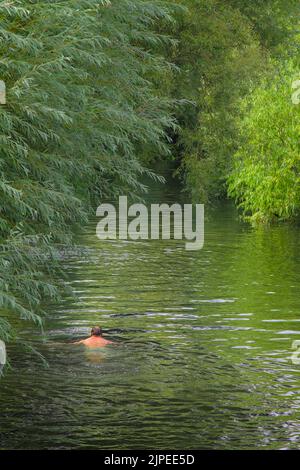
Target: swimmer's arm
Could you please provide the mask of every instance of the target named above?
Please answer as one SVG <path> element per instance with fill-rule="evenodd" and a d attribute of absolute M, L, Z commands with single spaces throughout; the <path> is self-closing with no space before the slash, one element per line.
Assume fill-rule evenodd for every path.
<path fill-rule="evenodd" d="M 81 340 L 79 341 L 73 342 L 72 344 L 76 345 L 80 344 L 84 344 L 85 340 Z"/>
<path fill-rule="evenodd" d="M 117 344 L 113 341 L 109 340 L 105 340 L 106 342 L 106 344 Z"/>

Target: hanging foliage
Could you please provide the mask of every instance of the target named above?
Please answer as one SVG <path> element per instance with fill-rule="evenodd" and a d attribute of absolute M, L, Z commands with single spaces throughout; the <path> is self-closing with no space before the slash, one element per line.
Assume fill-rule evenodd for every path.
<path fill-rule="evenodd" d="M 0 77 L 6 85 L 7 104 L 0 108 L 0 338 L 6 339 L 11 333 L 10 325 L 15 317 L 33 321 L 41 325 L 42 306 L 46 299 L 55 299 L 59 290 L 53 281 L 55 264 L 55 248 L 63 243 L 70 243 L 73 225 L 85 222 L 94 203 L 105 197 L 113 197 L 121 192 L 129 194 L 145 189 L 140 182 L 142 174 L 157 177 L 141 164 L 140 154 L 144 144 L 154 153 L 168 153 L 166 130 L 174 125 L 171 100 L 157 94 L 154 83 L 172 66 L 159 55 L 159 46 L 171 40 L 155 32 L 154 27 L 159 20 L 171 21 L 169 7 L 161 2 L 142 0 L 120 0 L 24 1 L 0 2 Z"/>

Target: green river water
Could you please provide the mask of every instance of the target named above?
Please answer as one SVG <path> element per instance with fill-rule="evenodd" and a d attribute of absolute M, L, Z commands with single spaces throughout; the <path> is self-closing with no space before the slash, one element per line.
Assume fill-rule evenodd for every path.
<path fill-rule="evenodd" d="M 300 337 L 300 228 L 286 226 L 254 230 L 239 221 L 235 209 L 227 202 L 207 211 L 204 248 L 199 251 L 185 251 L 184 241 L 100 241 L 95 237 L 96 220 L 91 221 L 77 240 L 81 249 L 63 256 L 62 265 L 76 296 L 66 294 L 59 304 L 46 306 L 48 313 L 44 340 L 32 325 L 26 323 L 24 333 L 47 359 L 49 367 L 12 344 L 8 348 L 12 366 L 0 380 L 0 449 L 13 449 L 285 449 L 300 448 L 300 366 L 292 363 L 292 342 Z M 105 335 L 118 343 L 99 352 L 68 344 L 72 340 L 86 337 L 92 325 L 103 325 Z M 180 199 L 176 185 L 156 185 L 150 193 L 152 202 L 173 202 Z"/>

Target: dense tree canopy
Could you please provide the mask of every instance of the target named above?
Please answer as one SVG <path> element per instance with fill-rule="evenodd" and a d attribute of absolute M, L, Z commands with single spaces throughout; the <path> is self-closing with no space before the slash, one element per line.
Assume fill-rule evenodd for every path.
<path fill-rule="evenodd" d="M 179 39 L 178 46 L 174 49 L 173 60 L 181 68 L 173 83 L 175 96 L 189 100 L 193 103 L 182 107 L 178 117 L 181 127 L 177 142 L 177 154 L 181 162 L 185 184 L 195 200 L 205 202 L 216 197 L 224 197 L 227 190 L 226 178 L 231 169 L 232 156 L 237 150 L 239 138 L 238 120 L 242 110 L 240 106 L 241 100 L 250 93 L 273 68 L 270 62 L 273 56 L 278 57 L 295 53 L 297 26 L 299 19 L 299 2 L 292 0 L 260 0 L 253 2 L 238 0 L 231 0 L 225 3 L 218 0 L 177 0 L 187 8 L 178 15 L 173 31 L 174 36 Z"/>
<path fill-rule="evenodd" d="M 6 337 L 10 329 L 6 317 L 20 316 L 40 322 L 42 302 L 57 295 L 57 290 L 49 280 L 50 258 L 57 244 L 69 242 L 73 224 L 85 221 L 95 198 L 112 197 L 121 191 L 128 193 L 143 190 L 140 178 L 145 172 L 154 177 L 153 173 L 145 168 L 138 157 L 145 145 L 154 154 L 167 152 L 166 130 L 174 126 L 170 99 L 157 93 L 154 82 L 172 66 L 159 54 L 159 47 L 170 40 L 154 31 L 153 25 L 159 21 L 170 21 L 169 8 L 162 3 L 140 0 L 97 1 L 93 0 L 0 2 L 0 32 L 1 44 L 0 74 L 7 86 L 7 105 L 0 107 L 1 140 L 0 145 L 0 235 L 1 241 L 0 280 L 1 336 Z"/>
<path fill-rule="evenodd" d="M 300 144 L 299 140 L 300 128 L 300 110 L 298 105 L 292 102 L 292 78 L 297 70 L 291 62 L 279 67 L 275 65 L 277 75 L 267 79 L 243 102 L 244 112 L 240 125 L 240 146 L 234 157 L 234 168 L 229 180 L 229 186 L 230 194 L 235 197 L 247 218 L 252 222 L 272 222 L 278 220 L 290 220 L 299 215 L 300 207 L 300 158 Z"/>
<path fill-rule="evenodd" d="M 181 15 L 176 25 L 175 36 L 179 36 L 179 43 L 174 54 L 174 61 L 180 68 L 180 72 L 176 77 L 174 88 L 175 95 L 190 100 L 190 103 L 183 107 L 178 117 L 182 130 L 179 135 L 178 144 L 178 152 L 181 160 L 185 182 L 195 199 L 205 202 L 213 197 L 225 195 L 225 177 L 229 168 L 232 154 L 235 148 L 235 118 L 238 111 L 238 99 L 247 92 L 252 81 L 256 79 L 265 67 L 265 56 L 247 18 L 237 9 L 216 0 L 183 0 L 187 8 Z"/>
<path fill-rule="evenodd" d="M 149 168 L 155 160 L 173 156 L 186 188 L 197 203 L 227 196 L 228 191 L 251 222 L 294 219 L 299 213 L 300 204 L 299 181 L 299 108 L 291 104 L 291 85 L 297 74 L 297 61 L 291 57 L 297 54 L 299 39 L 297 29 L 300 8 L 298 0 L 260 0 L 253 2 L 242 0 L 175 0 L 168 2 L 153 0 L 73 0 L 57 1 L 0 1 L 0 79 L 6 82 L 8 104 L 0 106 L 0 312 L 0 338 L 8 338 L 12 333 L 10 325 L 16 318 L 31 319 L 40 324 L 44 300 L 58 296 L 59 283 L 54 282 L 57 254 L 62 245 L 71 243 L 73 227 L 86 221 L 101 199 L 115 197 L 120 193 L 131 195 L 144 192 L 143 175 L 158 178 Z"/>

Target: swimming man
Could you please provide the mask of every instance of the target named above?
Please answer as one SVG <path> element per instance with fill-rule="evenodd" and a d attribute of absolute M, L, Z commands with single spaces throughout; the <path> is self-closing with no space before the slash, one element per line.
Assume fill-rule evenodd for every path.
<path fill-rule="evenodd" d="M 93 327 L 91 330 L 91 335 L 89 338 L 79 341 L 78 341 L 73 344 L 82 344 L 89 348 L 93 348 L 92 349 L 105 347 L 106 345 L 113 344 L 113 342 L 108 340 L 104 339 L 102 335 L 102 328 L 98 326 L 97 327 Z"/>

